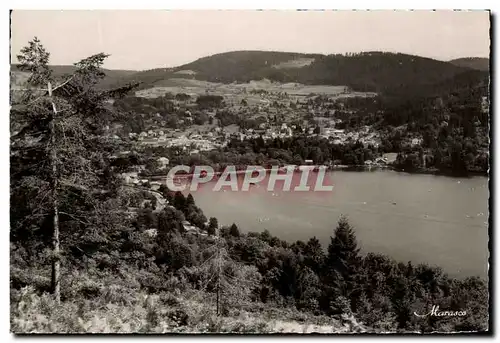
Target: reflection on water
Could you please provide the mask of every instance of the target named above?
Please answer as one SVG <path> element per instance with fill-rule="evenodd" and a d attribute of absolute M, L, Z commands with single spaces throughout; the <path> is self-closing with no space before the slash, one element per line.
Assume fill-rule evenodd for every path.
<path fill-rule="evenodd" d="M 207 217 L 216 216 L 222 224 L 236 223 L 244 231 L 262 231 L 266 228 L 272 233 L 291 242 L 299 239 L 306 240 L 313 236 L 317 236 L 326 248 L 340 214 L 345 214 L 356 229 L 358 240 L 363 251 L 383 253 L 402 261 L 424 262 L 441 266 L 450 274 L 456 276 L 487 275 L 488 243 L 488 180 L 484 177 L 461 179 L 430 175 L 412 175 L 388 171 L 367 172 L 363 173 L 335 171 L 328 174 L 330 182 L 335 186 L 333 192 L 269 192 L 263 187 L 253 186 L 249 192 L 212 192 L 213 185 L 208 184 L 193 194 L 197 203 L 203 210 Z"/>

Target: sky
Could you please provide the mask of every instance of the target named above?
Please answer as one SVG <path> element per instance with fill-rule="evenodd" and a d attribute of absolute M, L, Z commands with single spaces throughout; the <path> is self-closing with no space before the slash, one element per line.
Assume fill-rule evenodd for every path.
<path fill-rule="evenodd" d="M 16 54 L 36 35 L 51 54 L 50 65 L 69 65 L 93 54 L 103 52 L 111 55 L 106 61 L 104 67 L 112 69 L 143 70 L 178 66 L 209 55 L 236 50 L 258 50 L 329 54 L 366 51 L 378 51 L 399 52 L 446 60 L 463 57 L 488 57 L 490 48 L 489 31 L 490 27 L 489 13 L 484 11 L 350 11 L 234 10 L 173 10 L 112 10 L 58 11 L 40 10 L 36 11 L 16 10 L 11 13 L 11 46 L 12 62 L 17 62 Z"/>

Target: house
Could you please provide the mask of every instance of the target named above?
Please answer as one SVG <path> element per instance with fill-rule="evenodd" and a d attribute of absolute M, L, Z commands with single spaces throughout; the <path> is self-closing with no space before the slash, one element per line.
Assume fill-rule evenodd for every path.
<path fill-rule="evenodd" d="M 162 169 L 166 168 L 169 164 L 169 159 L 165 157 L 160 157 L 157 162 L 161 166 L 158 168 Z"/>
<path fill-rule="evenodd" d="M 123 180 L 127 185 L 133 183 L 134 180 L 129 176 L 127 175 L 122 175 L 123 179 Z"/>
<path fill-rule="evenodd" d="M 130 172 L 128 173 L 122 173 L 121 176 L 124 181 L 126 184 L 130 184 L 134 183 L 134 184 L 138 183 L 138 173 L 136 172 Z"/>
<path fill-rule="evenodd" d="M 145 230 L 144 233 L 146 236 L 151 237 L 153 238 L 157 236 L 157 229 L 147 229 L 149 230 Z"/>
<path fill-rule="evenodd" d="M 184 229 L 187 233 L 197 233 L 198 231 L 199 230 L 188 221 L 184 220 L 183 222 L 182 220 L 182 225 Z"/>
<path fill-rule="evenodd" d="M 150 184 L 152 190 L 159 190 L 161 186 L 161 183 L 157 181 L 152 181 Z"/>
<path fill-rule="evenodd" d="M 413 138 L 411 142 L 412 147 L 413 146 L 417 146 L 421 144 L 422 143 L 422 139 L 420 138 Z"/>
<path fill-rule="evenodd" d="M 481 108 L 483 113 L 487 113 L 489 110 L 489 104 L 488 97 L 484 96 L 482 97 Z"/>

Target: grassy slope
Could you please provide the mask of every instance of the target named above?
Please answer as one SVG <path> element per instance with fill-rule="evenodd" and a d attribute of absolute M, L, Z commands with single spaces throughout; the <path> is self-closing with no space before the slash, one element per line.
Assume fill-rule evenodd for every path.
<path fill-rule="evenodd" d="M 219 316 L 216 315 L 215 295 L 201 290 L 196 290 L 175 277 L 163 281 L 161 286 L 163 290 L 150 293 L 140 284 L 151 282 L 159 276 L 151 272 L 128 266 L 118 273 L 103 272 L 93 269 L 89 271 L 74 269 L 64 272 L 62 280 L 63 300 L 60 306 L 55 305 L 52 295 L 34 290 L 47 288 L 51 281 L 46 270 L 24 269 L 12 267 L 11 272 L 16 282 L 22 281 L 30 285 L 19 290 L 11 289 L 11 331 L 15 333 L 213 333 L 221 332 L 246 333 L 274 333 L 278 332 L 297 333 L 323 333 L 364 332 L 373 330 L 359 323 L 353 316 L 344 315 L 338 319 L 304 313 L 295 309 L 271 304 L 238 301 L 230 303 L 229 310 Z"/>
<path fill-rule="evenodd" d="M 58 308 L 50 295 L 46 293 L 40 296 L 33 293 L 31 288 L 26 288 L 19 292 L 20 301 L 11 307 L 12 318 L 11 323 L 11 331 L 15 333 L 178 333 L 340 333 L 368 332 L 372 330 L 357 322 L 354 317 L 345 316 L 339 320 L 318 316 L 307 315 L 296 310 L 265 306 L 253 305 L 253 309 L 232 308 L 229 313 L 217 316 L 213 307 L 209 307 L 201 295 L 194 300 L 185 295 L 166 292 L 152 295 L 145 292 L 134 293 L 134 298 L 127 303 L 123 303 L 123 290 L 110 286 L 107 294 L 95 301 L 85 300 L 63 302 Z M 188 296 L 195 296 L 193 292 Z"/>

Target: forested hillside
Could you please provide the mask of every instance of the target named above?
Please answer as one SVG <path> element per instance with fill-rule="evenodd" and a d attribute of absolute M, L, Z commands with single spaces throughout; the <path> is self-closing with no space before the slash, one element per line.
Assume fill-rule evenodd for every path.
<path fill-rule="evenodd" d="M 451 63 L 458 66 L 463 67 L 480 70 L 483 71 L 488 71 L 490 68 L 490 61 L 488 58 L 470 57 L 465 57 L 467 58 L 462 58 L 456 59 L 449 61 Z"/>
<path fill-rule="evenodd" d="M 100 82 L 100 86 L 105 87 L 122 85 L 127 83 L 140 82 L 142 88 L 153 87 L 157 82 L 174 77 L 194 78 L 212 82 L 227 83 L 266 79 L 284 83 L 291 82 L 307 84 L 343 85 L 359 91 L 377 92 L 387 96 L 406 97 L 439 95 L 445 91 L 459 87 L 487 82 L 488 78 L 488 59 L 461 59 L 445 62 L 413 55 L 377 52 L 367 52 L 343 55 L 328 55 L 257 51 L 236 51 L 209 56 L 175 68 L 163 68 L 137 72 L 120 70 L 106 70 L 106 77 Z M 285 66 L 277 68 L 280 64 L 301 59 L 310 59 L 312 63 L 299 67 Z M 52 66 L 54 75 L 60 75 L 71 72 L 75 68 L 68 66 Z M 183 71 L 190 71 L 186 75 Z"/>
<path fill-rule="evenodd" d="M 119 71 L 113 71 L 105 82 L 109 85 L 116 85 L 128 82 L 141 82 L 141 88 L 153 87 L 155 83 L 173 77 L 182 77 L 222 83 L 243 82 L 254 80 L 267 79 L 278 82 L 292 82 L 306 84 L 345 85 L 355 90 L 377 92 L 387 95 L 404 96 L 412 94 L 434 95 L 443 88 L 453 88 L 455 80 L 467 78 L 471 82 L 487 79 L 487 70 L 471 70 L 469 66 L 458 61 L 455 64 L 412 55 L 378 52 L 370 52 L 342 55 L 328 55 L 257 51 L 236 51 L 208 56 L 178 67 L 154 69 L 135 73 Z M 312 63 L 301 66 L 287 66 L 286 62 L 308 58 Z"/>

